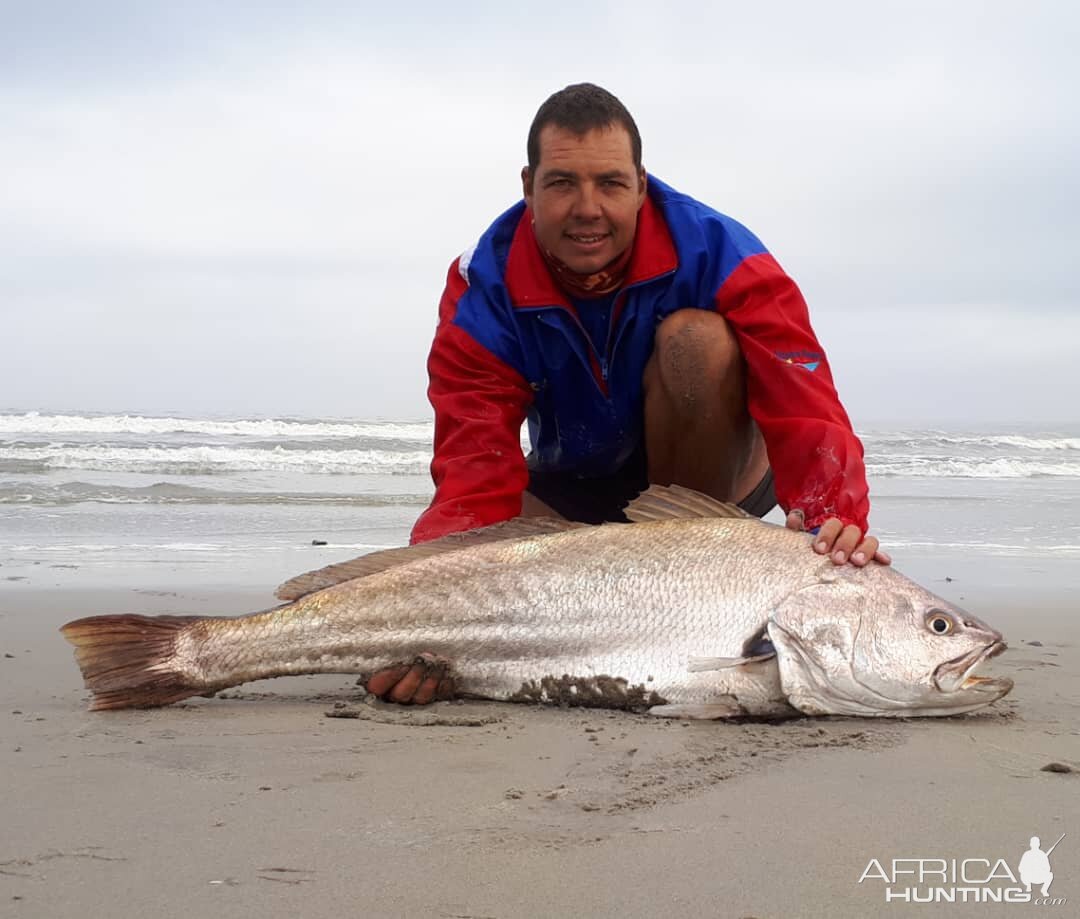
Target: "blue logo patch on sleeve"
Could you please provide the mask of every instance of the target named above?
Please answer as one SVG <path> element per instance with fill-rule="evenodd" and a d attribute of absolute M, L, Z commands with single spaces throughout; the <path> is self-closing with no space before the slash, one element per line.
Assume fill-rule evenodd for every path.
<path fill-rule="evenodd" d="M 776 352 L 776 357 L 782 362 L 786 364 L 801 368 L 810 372 L 814 372 L 824 360 L 824 356 L 821 352 L 798 351 L 796 352 Z"/>

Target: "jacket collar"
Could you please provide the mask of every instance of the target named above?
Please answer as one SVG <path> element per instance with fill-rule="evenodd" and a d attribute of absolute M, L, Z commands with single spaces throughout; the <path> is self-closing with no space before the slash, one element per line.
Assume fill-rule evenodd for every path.
<path fill-rule="evenodd" d="M 519 219 L 508 254 L 505 279 L 511 302 L 516 307 L 531 307 L 555 305 L 569 306 L 567 295 L 553 278 L 533 232 L 531 210 L 526 208 Z M 668 228 L 659 208 L 648 194 L 639 213 L 631 257 L 623 287 L 651 280 L 678 268 L 678 256 Z"/>

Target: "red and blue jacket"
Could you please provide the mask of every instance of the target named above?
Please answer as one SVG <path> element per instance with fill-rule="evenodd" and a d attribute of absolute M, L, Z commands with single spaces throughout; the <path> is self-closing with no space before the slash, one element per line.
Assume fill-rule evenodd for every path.
<path fill-rule="evenodd" d="M 429 398 L 435 410 L 434 499 L 412 528 L 413 543 L 511 518 L 519 513 L 529 474 L 520 444 L 520 428 L 527 417 L 534 467 L 603 476 L 618 469 L 642 439 L 643 371 L 652 351 L 656 325 L 677 309 L 696 308 L 720 312 L 736 335 L 747 365 L 748 408 L 764 436 L 780 507 L 803 509 L 808 529 L 833 516 L 866 532 L 869 506 L 862 447 L 836 394 L 826 357 L 813 332 L 802 294 L 759 240 L 742 225 L 650 176 L 624 285 L 614 301 L 606 354 L 597 352 L 568 297 L 551 276 L 532 230 L 531 215 L 522 200 L 498 218 L 474 246 L 451 264 L 429 360 Z"/>

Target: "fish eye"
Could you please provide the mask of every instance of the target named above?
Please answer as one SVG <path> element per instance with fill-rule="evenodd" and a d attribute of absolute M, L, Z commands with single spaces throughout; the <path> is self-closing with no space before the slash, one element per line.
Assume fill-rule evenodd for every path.
<path fill-rule="evenodd" d="M 946 635 L 953 631 L 954 625 L 952 618 L 942 611 L 938 610 L 932 610 L 927 616 L 926 621 L 927 625 L 935 634 L 942 635 Z"/>

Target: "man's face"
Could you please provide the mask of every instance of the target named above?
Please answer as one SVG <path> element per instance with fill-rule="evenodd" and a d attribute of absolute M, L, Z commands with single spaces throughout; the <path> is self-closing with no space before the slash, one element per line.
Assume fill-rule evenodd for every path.
<path fill-rule="evenodd" d="M 589 274 L 599 271 L 628 249 L 633 242 L 638 212 L 645 201 L 646 181 L 644 170 L 635 169 L 629 133 L 620 124 L 593 130 L 581 136 L 549 123 L 542 129 L 539 138 L 540 158 L 534 174 L 526 167 L 522 172 L 525 199 L 533 214 L 535 235 L 541 246 L 576 273 Z"/>

